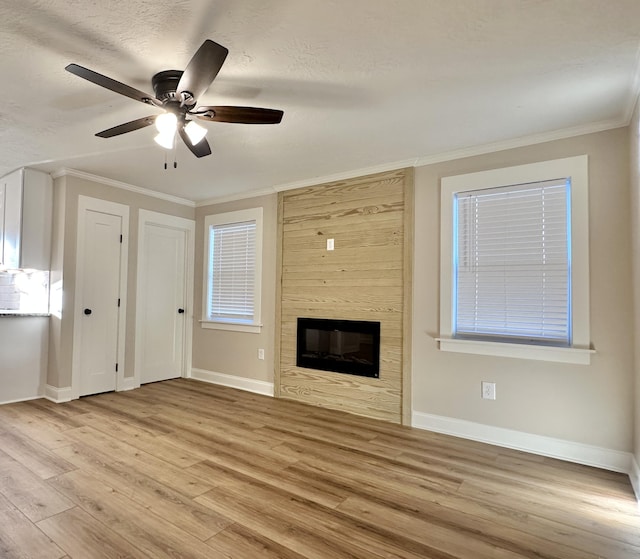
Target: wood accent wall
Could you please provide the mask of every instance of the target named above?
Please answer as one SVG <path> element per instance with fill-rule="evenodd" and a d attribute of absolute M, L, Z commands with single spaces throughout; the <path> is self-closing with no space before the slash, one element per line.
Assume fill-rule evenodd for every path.
<path fill-rule="evenodd" d="M 278 261 L 275 385 L 276 396 L 398 423 L 409 424 L 411 411 L 410 382 L 411 299 L 413 214 L 413 169 L 405 169 L 278 193 Z M 371 378 L 296 367 L 296 330 L 298 317 L 378 321 L 381 325 L 380 378 Z M 335 251 L 326 251 L 327 239 L 334 239 Z"/>

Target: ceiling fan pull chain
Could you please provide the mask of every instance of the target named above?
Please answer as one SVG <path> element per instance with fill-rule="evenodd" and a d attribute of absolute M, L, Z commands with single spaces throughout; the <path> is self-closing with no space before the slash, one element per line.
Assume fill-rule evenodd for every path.
<path fill-rule="evenodd" d="M 174 137 L 173 156 L 174 159 L 173 166 L 175 170 L 177 167 L 177 163 L 176 159 L 177 153 L 177 140 L 175 135 Z"/>

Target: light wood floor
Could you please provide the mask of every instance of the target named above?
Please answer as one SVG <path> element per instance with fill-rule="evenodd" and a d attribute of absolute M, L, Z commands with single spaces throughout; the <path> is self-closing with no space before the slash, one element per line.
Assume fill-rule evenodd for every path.
<path fill-rule="evenodd" d="M 43 400 L 0 406 L 0 558 L 5 559 L 132 559 L 223 558 L 245 559 L 508 558 L 640 558 L 640 517 L 626 476 L 266 397 L 187 380 L 178 380 L 144 386 L 133 392 L 95 396 L 60 405 Z"/>

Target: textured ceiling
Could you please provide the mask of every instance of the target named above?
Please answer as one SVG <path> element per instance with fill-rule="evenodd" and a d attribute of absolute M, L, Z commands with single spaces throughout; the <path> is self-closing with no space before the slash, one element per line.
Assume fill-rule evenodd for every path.
<path fill-rule="evenodd" d="M 22 166 L 36 166 L 51 171 L 66 167 L 193 200 L 211 199 L 401 162 L 422 161 L 459 151 L 531 137 L 546 138 L 627 124 L 637 91 L 638 48 L 640 44 L 640 2 L 636 0 L 268 0 L 153 0 L 13 0 L 0 3 L 0 64 L 2 90 L 0 108 L 0 175 Z M 69 74 L 63 68 L 72 61 L 152 94 L 151 75 L 164 69 L 183 69 L 202 42 L 209 37 L 230 50 L 225 66 L 200 102 L 209 105 L 245 105 L 282 109 L 285 113 L 281 125 L 265 126 L 206 123 L 213 155 L 197 160 L 181 145 L 177 150 L 178 169 L 172 169 L 173 154 L 155 145 L 153 127 L 110 139 L 95 138 L 96 132 L 158 111 Z M 171 165 L 163 170 L 166 153 Z"/>

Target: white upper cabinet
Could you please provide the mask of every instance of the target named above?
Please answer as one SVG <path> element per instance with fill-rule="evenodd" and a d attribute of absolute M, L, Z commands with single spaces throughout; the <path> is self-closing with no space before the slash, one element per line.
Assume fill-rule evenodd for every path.
<path fill-rule="evenodd" d="M 20 169 L 0 179 L 0 207 L 2 211 L 0 238 L 1 242 L 0 261 L 2 266 L 9 269 L 30 268 L 41 270 L 49 270 L 50 260 L 52 220 L 52 179 L 48 174 L 30 169 Z"/>
<path fill-rule="evenodd" d="M 0 179 L 0 264 L 1 266 L 4 259 L 3 255 L 4 249 L 4 228 L 5 206 L 5 193 L 6 189 L 4 181 Z"/>

